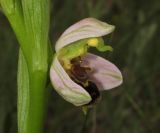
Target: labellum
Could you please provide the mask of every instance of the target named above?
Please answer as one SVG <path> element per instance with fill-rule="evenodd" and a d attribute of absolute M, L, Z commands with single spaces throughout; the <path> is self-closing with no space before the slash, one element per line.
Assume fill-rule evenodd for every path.
<path fill-rule="evenodd" d="M 71 70 L 68 74 L 70 75 L 71 79 L 84 88 L 90 95 L 92 99 L 87 105 L 88 105 L 92 104 L 96 102 L 99 97 L 100 99 L 100 93 L 95 83 L 91 81 L 90 80 L 88 74 L 92 72 L 92 69 L 88 66 L 83 67 L 82 65 L 83 61 L 81 58 L 82 57 L 77 57 L 79 58 L 75 58 L 71 60 L 71 64 L 72 64 Z"/>
<path fill-rule="evenodd" d="M 103 52 L 108 51 L 112 51 L 112 47 L 108 45 L 104 45 L 104 40 L 103 42 L 102 36 L 106 35 L 110 33 L 114 30 L 114 26 L 105 23 L 93 18 L 87 18 L 78 22 L 67 29 L 61 36 L 58 40 L 55 47 L 56 51 L 50 71 L 51 82 L 57 92 L 66 100 L 76 106 L 90 106 L 96 103 L 100 97 L 100 91 L 114 88 L 118 86 L 122 83 L 122 77 L 121 73 L 117 67 L 113 64 L 105 59 L 93 54 L 89 53 L 88 50 L 91 47 L 95 47 L 98 51 Z"/>

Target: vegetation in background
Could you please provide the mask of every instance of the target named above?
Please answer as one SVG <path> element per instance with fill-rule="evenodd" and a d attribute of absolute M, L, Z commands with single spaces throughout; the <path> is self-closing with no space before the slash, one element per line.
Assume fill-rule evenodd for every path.
<path fill-rule="evenodd" d="M 88 117 L 85 127 L 85 132 L 88 133 L 134 133 L 159 133 L 160 113 L 160 65 L 160 46 L 159 42 L 160 22 L 160 4 L 159 0 L 150 1 L 140 0 L 129 1 L 125 0 L 83 0 L 79 1 L 71 0 L 67 1 L 63 0 L 54 0 L 54 6 L 51 2 L 51 15 L 50 38 L 53 44 L 64 30 L 75 22 L 83 18 L 91 16 L 107 22 L 116 25 L 116 29 L 112 37 L 108 38 L 103 38 L 108 42 L 112 41 L 114 50 L 112 54 L 103 54 L 102 56 L 110 60 L 122 70 L 124 78 L 124 82 L 122 86 L 104 93 L 102 101 L 98 104 L 96 109 L 92 110 Z M 18 53 L 17 41 L 16 41 L 15 36 L 9 25 L 9 24 L 4 15 L 0 14 L 0 95 L 0 133 L 17 133 L 16 112 L 16 100 L 17 96 L 16 83 L 16 77 Z M 80 133 L 85 119 L 80 109 L 73 106 L 65 101 L 50 87 L 50 95 L 48 111 L 48 115 L 45 122 L 45 133 L 61 133 L 65 131 L 67 133 Z"/>

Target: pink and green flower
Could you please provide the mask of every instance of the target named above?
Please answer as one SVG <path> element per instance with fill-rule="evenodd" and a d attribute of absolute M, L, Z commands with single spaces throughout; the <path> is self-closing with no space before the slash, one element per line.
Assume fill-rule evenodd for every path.
<path fill-rule="evenodd" d="M 104 44 L 102 37 L 114 31 L 115 27 L 106 23 L 100 21 L 94 18 L 86 18 L 69 27 L 60 37 L 57 42 L 55 47 L 56 53 L 54 56 L 52 64 L 50 71 L 50 76 L 51 82 L 57 92 L 67 101 L 77 106 L 91 105 L 95 103 L 100 97 L 100 92 L 104 90 L 108 90 L 114 88 L 118 86 L 122 83 L 122 75 L 119 69 L 113 64 L 107 60 L 101 57 L 94 54 L 88 52 L 89 47 L 95 47 L 98 51 L 102 52 L 107 51 L 112 51 L 112 47 Z"/>

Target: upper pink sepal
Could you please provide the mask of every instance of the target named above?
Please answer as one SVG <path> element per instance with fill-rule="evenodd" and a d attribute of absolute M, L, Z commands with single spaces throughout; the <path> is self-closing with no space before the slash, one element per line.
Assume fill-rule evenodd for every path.
<path fill-rule="evenodd" d="M 115 26 L 108 24 L 104 22 L 98 20 L 94 18 L 86 18 L 78 22 L 71 26 L 66 30 L 64 32 L 60 37 L 56 43 L 55 48 L 56 52 L 57 52 L 62 48 L 65 46 L 70 44 L 76 41 L 83 39 L 94 37 L 100 37 L 108 34 L 112 32 L 115 28 Z"/>

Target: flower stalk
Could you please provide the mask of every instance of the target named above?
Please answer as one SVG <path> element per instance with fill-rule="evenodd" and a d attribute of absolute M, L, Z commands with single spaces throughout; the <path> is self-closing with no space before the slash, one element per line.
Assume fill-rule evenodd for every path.
<path fill-rule="evenodd" d="M 48 41 L 49 19 L 49 0 L 0 0 L 0 4 L 4 13 L 8 19 L 16 35 L 20 45 L 19 59 L 18 68 L 18 133 L 43 133 L 43 126 L 46 102 L 46 83 L 48 68 L 48 58 L 49 52 Z"/>

